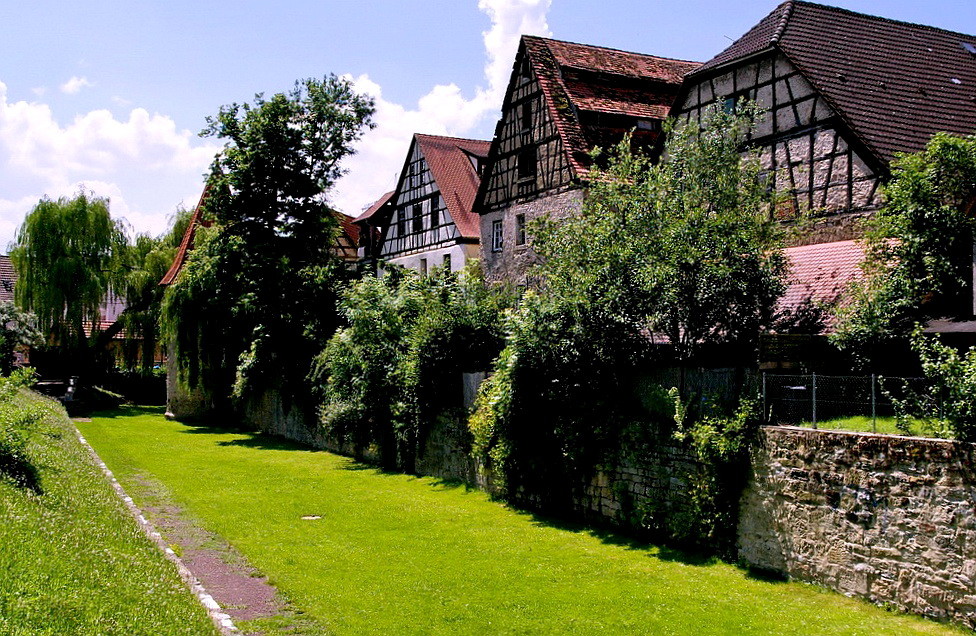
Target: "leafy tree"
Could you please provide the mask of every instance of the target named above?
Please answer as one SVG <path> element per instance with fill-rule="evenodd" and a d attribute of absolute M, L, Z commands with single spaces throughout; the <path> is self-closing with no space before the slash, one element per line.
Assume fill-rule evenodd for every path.
<path fill-rule="evenodd" d="M 499 315 L 510 300 L 504 292 L 486 287 L 481 270 L 470 266 L 458 274 L 436 268 L 430 277 L 422 277 L 409 270 L 395 270 L 381 279 L 370 276 L 353 283 L 343 293 L 339 307 L 348 324 L 335 334 L 317 360 L 311 380 L 320 391 L 322 420 L 327 432 L 362 449 L 375 442 L 380 446 L 385 466 L 411 469 L 431 423 L 440 415 L 457 416 L 462 409 L 460 373 L 485 370 L 501 349 L 503 337 Z"/>
<path fill-rule="evenodd" d="M 534 229 L 533 245 L 542 257 L 540 293 L 529 292 L 507 321 L 508 339 L 469 423 L 474 439 L 474 451 L 509 497 L 534 505 L 568 505 L 572 487 L 582 485 L 596 466 L 615 463 L 636 423 L 649 419 L 633 378 L 652 360 L 671 364 L 654 342 L 669 344 L 683 372 L 708 345 L 737 344 L 742 367 L 755 364 L 759 333 L 773 323 L 776 302 L 784 290 L 786 262 L 782 253 L 782 231 L 770 216 L 770 199 L 756 154 L 742 151 L 742 143 L 759 112 L 744 102 L 733 114 L 713 107 L 699 126 L 670 126 L 663 159 L 656 163 L 632 150 L 627 138 L 591 173 L 580 217 L 540 223 Z M 722 413 L 708 412 L 708 434 L 693 438 L 703 446 L 720 443 L 722 452 L 695 449 L 703 456 L 741 459 L 742 444 L 725 443 L 747 427 L 716 423 L 746 421 L 745 415 L 722 419 Z M 717 471 L 700 490 L 713 499 L 712 504 L 696 503 L 697 508 L 715 519 L 698 521 L 674 536 L 698 533 L 713 537 L 719 524 L 726 533 L 733 495 L 716 494 Z M 677 396 L 685 431 L 704 413 L 684 411 L 692 402 Z M 651 423 L 656 435 L 670 435 L 675 425 L 673 413 Z"/>
<path fill-rule="evenodd" d="M 111 286 L 113 275 L 125 251 L 126 239 L 119 223 L 110 217 L 107 199 L 93 197 L 83 192 L 71 199 L 41 200 L 26 217 L 18 231 L 17 242 L 10 255 L 19 277 L 14 292 L 19 307 L 36 315 L 39 329 L 48 336 L 50 344 L 64 348 L 75 361 L 76 368 L 84 368 L 90 353 L 83 323 L 99 321 L 101 306 Z"/>
<path fill-rule="evenodd" d="M 854 353 L 866 364 L 877 364 L 894 352 L 901 356 L 908 352 L 908 337 L 916 323 L 934 318 L 967 316 L 972 314 L 972 258 L 974 221 L 973 206 L 976 201 L 976 136 L 959 137 L 939 132 L 920 153 L 902 155 L 893 163 L 891 180 L 884 188 L 885 204 L 866 225 L 864 279 L 854 287 L 851 302 L 838 310 L 839 320 L 834 340 L 840 346 Z"/>
<path fill-rule="evenodd" d="M 354 92 L 349 82 L 330 75 L 322 80 L 309 79 L 297 82 L 293 90 L 266 98 L 259 94 L 252 104 L 232 104 L 221 109 L 202 134 L 227 140 L 224 148 L 215 161 L 205 211 L 216 225 L 202 235 L 179 279 L 168 289 L 164 303 L 164 320 L 176 346 L 175 354 L 190 386 L 204 385 L 222 399 L 232 392 L 239 399 L 270 386 L 284 385 L 285 392 L 298 396 L 312 357 L 336 328 L 335 289 L 344 269 L 332 250 L 338 228 L 336 213 L 327 206 L 326 195 L 342 172 L 339 161 L 352 152 L 351 145 L 371 123 L 372 100 Z"/>
<path fill-rule="evenodd" d="M 742 103 L 734 114 L 713 106 L 700 127 L 670 125 L 664 159 L 655 165 L 648 157 L 632 152 L 627 139 L 610 154 L 608 167 L 592 175 L 581 217 L 542 226 L 533 244 L 545 260 L 541 268 L 548 295 L 597 306 L 629 327 L 665 334 L 681 364 L 688 364 L 703 345 L 734 342 L 754 351 L 761 330 L 773 323 L 776 301 L 784 290 L 786 263 L 782 251 L 783 231 L 769 216 L 770 199 L 756 153 L 742 153 L 740 144 L 760 113 L 754 106 Z"/>
<path fill-rule="evenodd" d="M 124 264 L 120 271 L 115 287 L 126 305 L 116 324 L 100 337 L 110 338 L 123 329 L 127 335 L 125 355 L 125 365 L 131 369 L 138 369 L 143 373 L 151 373 L 160 339 L 160 326 L 162 299 L 165 289 L 158 284 L 173 262 L 177 249 L 188 224 L 191 213 L 183 208 L 176 212 L 170 231 L 159 237 L 139 233 L 127 247 Z"/>

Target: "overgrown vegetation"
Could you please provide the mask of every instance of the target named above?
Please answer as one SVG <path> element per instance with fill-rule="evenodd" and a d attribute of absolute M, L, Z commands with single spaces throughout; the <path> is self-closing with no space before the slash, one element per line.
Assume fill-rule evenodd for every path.
<path fill-rule="evenodd" d="M 429 427 L 439 416 L 463 417 L 461 373 L 486 370 L 503 345 L 499 314 L 510 301 L 504 291 L 488 289 L 478 267 L 469 267 L 458 274 L 439 267 L 425 277 L 408 270 L 392 268 L 383 278 L 366 277 L 351 284 L 342 294 L 339 308 L 348 325 L 336 333 L 318 358 L 310 378 L 321 400 L 321 421 L 327 433 L 362 450 L 372 443 L 379 445 L 384 465 L 413 471 L 413 461 L 424 442 Z"/>
<path fill-rule="evenodd" d="M 194 250 L 177 281 L 167 289 L 163 314 L 165 327 L 186 385 L 205 388 L 224 406 L 231 397 L 241 400 L 272 387 L 293 398 L 303 396 L 303 384 L 312 359 L 337 328 L 336 303 L 337 285 L 345 276 L 343 266 L 334 252 L 338 230 L 337 213 L 328 207 L 326 197 L 342 171 L 339 164 L 371 121 L 372 99 L 355 93 L 349 82 L 331 75 L 321 80 L 309 79 L 296 83 L 293 90 L 266 98 L 257 94 L 253 104 L 223 106 L 202 134 L 226 140 L 226 145 L 213 164 L 205 205 L 205 215 L 215 223 L 212 228 L 198 231 Z"/>
<path fill-rule="evenodd" d="M 145 537 L 95 465 L 87 449 L 80 445 L 70 422 L 59 404 L 17 387 L 18 379 L 0 380 L 0 438 L 9 442 L 11 429 L 16 431 L 16 456 L 33 467 L 27 480 L 9 472 L 9 455 L 0 449 L 0 575 L 0 634 L 215 634 L 216 630 L 205 611 L 181 581 L 175 569 Z"/>
<path fill-rule="evenodd" d="M 770 200 L 756 155 L 742 152 L 741 142 L 760 113 L 745 102 L 732 114 L 712 107 L 701 126 L 670 126 L 663 160 L 657 163 L 631 149 L 627 139 L 610 153 L 603 169 L 593 168 L 581 216 L 536 226 L 532 244 L 542 257 L 543 292 L 529 293 L 506 320 L 507 344 L 481 394 L 477 410 L 470 420 L 475 453 L 507 498 L 551 509 L 567 506 L 598 467 L 618 464 L 624 433 L 643 428 L 660 443 L 688 442 L 709 469 L 689 474 L 695 515 L 680 528 L 671 528 L 671 537 L 713 550 L 725 547 L 716 535 L 733 531 L 730 519 L 735 484 L 724 478 L 742 460 L 746 445 L 746 415 L 718 411 L 721 402 L 696 394 L 685 385 L 685 369 L 704 363 L 706 349 L 720 346 L 744 368 L 755 364 L 759 333 L 773 323 L 775 303 L 785 288 L 781 230 L 769 215 Z M 643 369 L 676 365 L 681 369 L 676 397 L 680 413 L 679 439 L 669 439 L 676 430 L 671 414 L 649 416 L 638 400 L 634 380 Z"/>
<path fill-rule="evenodd" d="M 841 308 L 834 342 L 857 356 L 865 367 L 899 365 L 900 359 L 911 358 L 909 338 L 915 324 L 937 318 L 952 318 L 972 315 L 972 250 L 976 217 L 973 213 L 976 200 L 976 136 L 962 137 L 941 133 L 934 136 L 922 152 L 900 156 L 893 164 L 891 181 L 883 188 L 885 204 L 867 223 L 865 273 L 864 280 L 854 286 L 851 303 Z"/>

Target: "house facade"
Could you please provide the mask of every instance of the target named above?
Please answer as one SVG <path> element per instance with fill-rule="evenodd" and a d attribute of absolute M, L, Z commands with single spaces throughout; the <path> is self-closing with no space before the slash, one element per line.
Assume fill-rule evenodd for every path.
<path fill-rule="evenodd" d="M 724 51 L 688 74 L 671 114 L 686 122 L 700 121 L 703 109 L 721 99 L 725 108 L 734 108 L 739 99 L 754 100 L 765 112 L 748 143 L 758 149 L 772 188 L 780 195 L 775 205 L 776 217 L 787 221 L 805 216 L 814 218 L 812 231 L 804 232 L 803 243 L 825 243 L 858 237 L 858 221 L 880 206 L 879 186 L 888 176 L 896 153 L 920 151 L 935 132 L 970 134 L 976 129 L 976 108 L 973 101 L 976 82 L 976 37 L 805 2 L 785 1 Z"/>
<path fill-rule="evenodd" d="M 628 131 L 634 130 L 633 144 L 652 149 L 660 142 L 663 122 L 679 90 L 684 74 L 698 67 L 698 63 L 664 58 L 531 36 L 522 36 L 475 206 L 480 216 L 481 256 L 489 280 L 527 284 L 526 271 L 539 259 L 531 248 L 531 222 L 541 217 L 558 218 L 579 213 L 583 196 L 581 188 L 591 162 L 590 152 L 597 146 L 605 148 L 618 143 Z"/>
<path fill-rule="evenodd" d="M 459 271 L 469 259 L 479 257 L 479 219 L 472 209 L 490 142 L 430 135 L 415 134 L 411 142 L 396 189 L 382 197 L 355 220 L 360 236 L 360 255 L 374 270 L 378 262 L 397 265 L 426 274 L 436 266 Z"/>

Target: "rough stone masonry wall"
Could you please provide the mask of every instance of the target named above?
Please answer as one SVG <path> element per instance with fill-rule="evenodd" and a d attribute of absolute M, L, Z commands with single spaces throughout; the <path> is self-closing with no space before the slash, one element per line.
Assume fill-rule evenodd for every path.
<path fill-rule="evenodd" d="M 740 557 L 751 565 L 784 573 L 792 578 L 819 583 L 841 592 L 912 612 L 976 626 L 976 475 L 973 464 L 975 445 L 948 441 L 782 427 L 766 427 L 753 457 L 753 475 L 743 496 L 738 537 Z"/>
<path fill-rule="evenodd" d="M 689 514 L 689 486 L 685 478 L 697 470 L 697 461 L 688 450 L 670 443 L 659 443 L 639 450 L 640 459 L 625 460 L 614 466 L 600 468 L 574 501 L 577 512 L 587 519 L 603 521 L 625 529 L 655 532 L 665 538 L 675 520 Z"/>

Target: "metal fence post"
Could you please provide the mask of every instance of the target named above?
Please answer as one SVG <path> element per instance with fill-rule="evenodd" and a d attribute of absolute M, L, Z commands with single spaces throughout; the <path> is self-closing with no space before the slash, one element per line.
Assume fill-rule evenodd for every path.
<path fill-rule="evenodd" d="M 816 374 L 813 372 L 812 377 L 812 428 L 817 430 L 816 396 L 817 389 L 816 378 Z"/>
<path fill-rule="evenodd" d="M 875 389 L 876 375 L 872 373 L 871 378 L 871 402 L 872 424 L 872 430 L 875 434 L 877 432 L 876 419 L 876 393 Z"/>
<path fill-rule="evenodd" d="M 762 372 L 762 394 L 763 416 L 763 421 L 765 424 L 769 424 L 769 414 L 767 402 L 766 374 L 767 372 Z"/>

